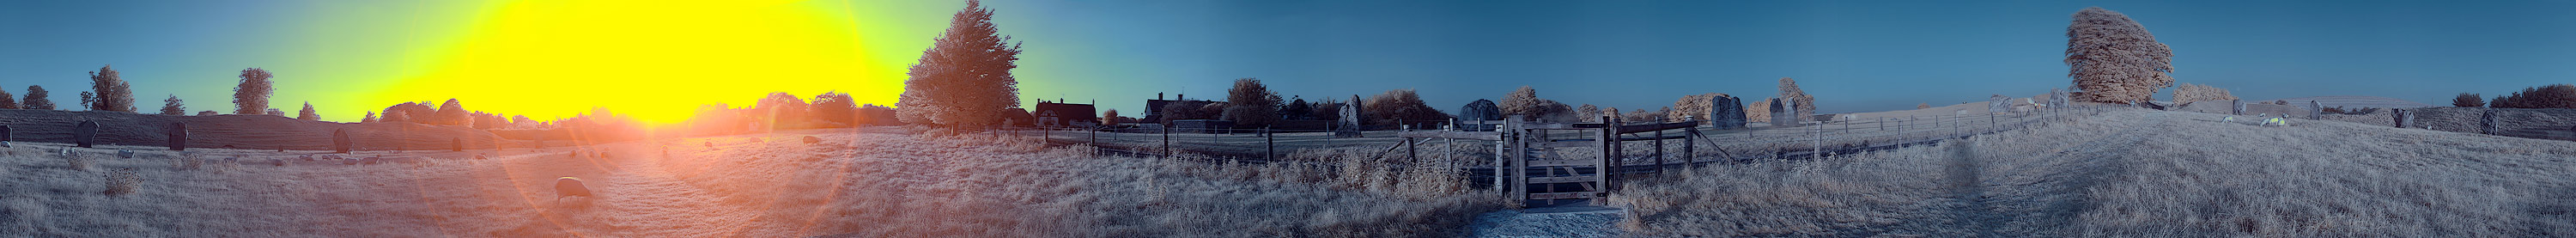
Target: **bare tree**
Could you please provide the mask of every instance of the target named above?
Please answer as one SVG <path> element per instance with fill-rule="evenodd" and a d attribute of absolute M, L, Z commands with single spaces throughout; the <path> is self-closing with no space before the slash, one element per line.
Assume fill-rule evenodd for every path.
<path fill-rule="evenodd" d="M 247 68 L 238 74 L 239 82 L 235 89 L 233 101 L 236 105 L 235 114 L 256 114 L 263 113 L 263 109 L 269 108 L 269 99 L 273 93 L 273 88 L 269 79 L 273 77 L 271 73 L 259 68 Z"/>
<path fill-rule="evenodd" d="M 2067 29 L 2068 45 L 2064 61 L 2070 68 L 2069 76 L 2081 92 L 2076 92 L 2074 100 L 2111 103 L 2121 103 L 2151 101 L 2151 97 L 2157 90 L 2166 87 L 2174 81 L 2168 74 L 2173 71 L 2170 61 L 2174 53 L 2164 44 L 2158 43 L 2142 25 L 2121 13 L 2096 7 L 2081 10 L 2073 15 L 2073 22 Z"/>
<path fill-rule="evenodd" d="M 2462 93 L 2455 97 L 2453 103 L 2455 107 L 2482 107 L 2486 105 L 2486 103 L 2481 95 L 2472 93 Z"/>
<path fill-rule="evenodd" d="M 1009 71 L 1017 67 L 1014 62 L 1021 51 L 1016 44 L 1007 43 L 1008 37 L 998 35 L 998 30 L 992 22 L 992 10 L 984 8 L 979 1 L 969 0 L 965 8 L 954 15 L 948 29 L 908 72 L 909 78 L 897 104 L 899 118 L 906 123 L 937 125 L 953 127 L 973 127 L 999 124 L 1006 110 L 1015 110 L 1019 104 L 1015 79 Z"/>
<path fill-rule="evenodd" d="M 40 86 L 30 85 L 27 90 L 27 94 L 22 101 L 22 109 L 55 110 L 57 106 L 49 100 L 49 92 Z"/>
<path fill-rule="evenodd" d="M 99 71 L 90 73 L 93 86 L 94 97 L 89 106 L 90 110 L 125 112 L 136 112 L 129 84 L 121 79 L 118 72 L 104 65 Z"/>
<path fill-rule="evenodd" d="M 164 100 L 165 106 L 160 111 L 161 115 L 181 116 L 186 115 L 187 111 L 184 106 L 184 102 L 173 94 Z"/>
<path fill-rule="evenodd" d="M 304 102 L 303 106 L 299 113 L 298 119 L 308 121 L 319 121 L 319 116 L 315 108 L 308 102 Z"/>
<path fill-rule="evenodd" d="M 1228 90 L 1228 102 L 1221 119 L 1234 121 L 1237 125 L 1254 126 L 1268 125 L 1278 120 L 1282 100 L 1280 96 L 1270 90 L 1257 79 L 1253 78 L 1242 78 L 1235 81 L 1232 88 Z"/>

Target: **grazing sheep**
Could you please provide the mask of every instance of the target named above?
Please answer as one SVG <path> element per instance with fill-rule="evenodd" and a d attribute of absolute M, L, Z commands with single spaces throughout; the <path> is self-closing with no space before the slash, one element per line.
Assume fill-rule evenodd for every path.
<path fill-rule="evenodd" d="M 560 177 L 555 187 L 558 193 L 558 198 L 555 202 L 559 204 L 564 197 L 578 196 L 588 198 L 592 198 L 596 196 L 587 188 L 579 178 L 566 176 L 568 177 Z"/>

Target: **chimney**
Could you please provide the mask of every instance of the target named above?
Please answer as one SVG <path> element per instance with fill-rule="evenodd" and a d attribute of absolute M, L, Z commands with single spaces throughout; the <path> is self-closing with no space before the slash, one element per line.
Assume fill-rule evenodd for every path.
<path fill-rule="evenodd" d="M 1185 101 L 1187 100 L 1185 94 L 1175 94 L 1175 100 Z"/>
<path fill-rule="evenodd" d="M 1164 93 L 1158 93 L 1157 95 L 1157 99 L 1155 100 L 1165 100 L 1165 96 Z"/>

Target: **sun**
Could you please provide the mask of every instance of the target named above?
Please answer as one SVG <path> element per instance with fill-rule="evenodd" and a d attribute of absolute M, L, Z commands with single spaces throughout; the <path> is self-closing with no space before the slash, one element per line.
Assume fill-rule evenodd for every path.
<path fill-rule="evenodd" d="M 868 42 L 862 35 L 883 32 L 864 24 L 845 1 L 573 1 L 510 1 L 489 3 L 475 16 L 464 34 L 426 55 L 419 73 L 402 78 L 392 87 L 370 95 L 366 102 L 387 105 L 401 102 L 458 99 L 470 110 L 545 118 L 567 117 L 602 107 L 652 123 L 672 123 L 687 120 L 700 105 L 724 103 L 743 108 L 768 92 L 788 92 L 805 98 L 828 90 L 853 94 L 861 103 L 890 104 L 900 91 L 906 63 L 888 55 L 917 54 L 936 32 L 917 33 L 919 40 Z"/>

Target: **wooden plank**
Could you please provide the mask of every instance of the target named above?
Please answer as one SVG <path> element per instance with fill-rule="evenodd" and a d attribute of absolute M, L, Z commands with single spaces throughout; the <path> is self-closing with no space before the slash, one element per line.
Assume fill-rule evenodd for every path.
<path fill-rule="evenodd" d="M 1527 166 L 1533 167 L 1552 166 L 1599 166 L 1602 160 L 1594 159 L 1557 159 L 1553 160 L 1528 160 Z"/>
<path fill-rule="evenodd" d="M 1583 141 L 1559 141 L 1538 143 L 1537 146 L 1545 148 L 1563 148 L 1586 147 L 1598 147 L 1602 143 L 1585 140 Z"/>
<path fill-rule="evenodd" d="M 1674 129 L 1689 128 L 1698 126 L 1701 122 L 1697 121 L 1683 122 L 1635 125 L 1624 125 L 1619 127 L 1617 131 L 1621 134 L 1628 134 L 1649 132 Z"/>
<path fill-rule="evenodd" d="M 1520 129 L 1583 129 L 1572 125 L 1564 123 L 1527 123 L 1520 125 Z"/>
<path fill-rule="evenodd" d="M 1550 193 L 1531 193 L 1527 194 L 1528 199 L 1533 200 L 1545 200 L 1568 199 L 1586 199 L 1595 198 L 1598 192 L 1590 192 L 1572 192 Z"/>
<path fill-rule="evenodd" d="M 1484 131 L 1480 132 L 1474 131 L 1407 131 L 1398 133 L 1398 137 L 1411 138 L 1440 138 L 1459 139 L 1482 140 L 1501 140 L 1502 132 Z"/>
<path fill-rule="evenodd" d="M 1461 120 L 1456 123 L 1461 124 L 1503 124 L 1508 120 Z"/>
<path fill-rule="evenodd" d="M 1651 137 L 1624 137 L 1619 140 L 1624 141 L 1637 141 L 1660 140 L 1681 139 L 1685 139 L 1686 136 L 1680 136 L 1675 136 Z"/>
<path fill-rule="evenodd" d="M 1528 179 L 1528 183 L 1535 184 L 1564 183 L 1582 183 L 1597 182 L 1597 178 L 1593 176 L 1562 176 L 1558 177 L 1533 177 Z"/>

